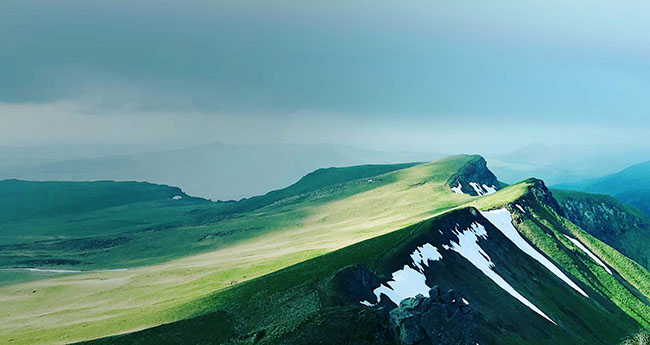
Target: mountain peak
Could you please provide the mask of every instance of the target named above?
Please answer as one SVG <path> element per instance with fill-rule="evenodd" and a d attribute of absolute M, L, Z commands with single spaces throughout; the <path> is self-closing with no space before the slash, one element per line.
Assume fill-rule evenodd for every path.
<path fill-rule="evenodd" d="M 495 175 L 488 169 L 486 160 L 481 155 L 471 155 L 466 164 L 454 175 L 448 180 L 448 184 L 452 189 L 458 193 L 464 193 L 474 196 L 478 196 L 492 193 L 499 189 L 500 189 L 500 184 Z"/>

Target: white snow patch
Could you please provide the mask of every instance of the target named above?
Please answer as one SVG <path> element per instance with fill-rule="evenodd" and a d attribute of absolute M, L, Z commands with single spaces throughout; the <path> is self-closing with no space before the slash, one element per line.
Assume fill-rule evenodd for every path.
<path fill-rule="evenodd" d="M 523 208 L 523 207 L 518 204 L 515 205 L 521 212 L 526 213 L 526 212 Z"/>
<path fill-rule="evenodd" d="M 182 196 L 178 195 L 174 196 L 171 198 L 174 200 L 178 200 L 182 199 Z"/>
<path fill-rule="evenodd" d="M 478 195 L 480 196 L 485 194 L 485 193 L 479 184 L 475 182 L 469 182 L 470 186 L 474 189 L 477 194 Z"/>
<path fill-rule="evenodd" d="M 458 243 L 452 241 L 450 249 L 460 254 L 503 289 L 522 303 L 552 323 L 558 325 L 544 313 L 535 305 L 520 294 L 500 276 L 493 270 L 494 265 L 489 256 L 482 249 L 478 244 L 479 236 L 487 240 L 487 233 L 483 225 L 474 222 L 469 228 L 457 234 L 458 236 Z"/>
<path fill-rule="evenodd" d="M 489 194 L 495 193 L 497 191 L 495 186 L 488 186 L 485 184 L 482 185 L 486 195 Z"/>
<path fill-rule="evenodd" d="M 589 298 L 587 294 L 571 280 L 556 266 L 529 244 L 519 233 L 512 224 L 512 217 L 510 213 L 507 209 L 499 209 L 480 213 L 487 219 L 520 249 L 524 252 L 547 268 L 551 272 L 583 296 Z"/>
<path fill-rule="evenodd" d="M 421 247 L 417 247 L 416 249 L 410 256 L 416 266 L 422 273 L 424 270 L 423 264 L 428 267 L 428 261 L 439 261 L 442 257 L 437 248 L 430 244 L 426 243 Z"/>
<path fill-rule="evenodd" d="M 430 288 L 426 283 L 426 278 L 424 274 L 424 266 L 428 267 L 430 261 L 437 261 L 443 258 L 436 247 L 428 243 L 416 248 L 410 256 L 417 270 L 412 268 L 408 265 L 404 265 L 402 269 L 392 273 L 392 279 L 386 283 L 377 288 L 373 291 L 379 302 L 382 292 L 398 306 L 403 299 L 417 296 L 419 294 L 428 297 Z M 365 301 L 361 301 L 362 305 L 372 306 L 371 302 Z"/>
<path fill-rule="evenodd" d="M 580 241 L 565 234 L 564 236 L 568 239 L 577 247 L 590 257 L 593 260 L 601 266 L 611 275 L 613 274 L 611 270 L 595 255 L 584 246 Z"/>
<path fill-rule="evenodd" d="M 462 190 L 462 186 L 460 182 L 458 182 L 458 186 L 454 187 L 451 187 L 451 188 L 455 193 L 460 194 L 464 194 Z"/>
<path fill-rule="evenodd" d="M 496 192 L 496 186 L 487 186 L 486 184 L 480 185 L 479 183 L 473 182 L 469 182 L 470 185 L 474 190 L 477 194 L 479 196 L 491 194 Z"/>
<path fill-rule="evenodd" d="M 366 306 L 371 307 L 373 306 L 373 304 L 365 300 L 360 302 L 361 304 Z"/>

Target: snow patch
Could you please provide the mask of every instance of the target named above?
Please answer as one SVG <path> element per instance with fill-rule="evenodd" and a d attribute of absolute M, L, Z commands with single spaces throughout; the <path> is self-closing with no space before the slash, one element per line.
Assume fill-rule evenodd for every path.
<path fill-rule="evenodd" d="M 474 182 L 469 182 L 470 186 L 474 189 L 477 194 L 478 195 L 480 196 L 484 194 L 484 192 L 480 185 L 478 183 Z"/>
<path fill-rule="evenodd" d="M 479 183 L 473 182 L 469 182 L 470 185 L 479 196 L 491 194 L 496 192 L 496 187 L 494 186 L 487 186 L 486 184 L 480 185 Z"/>
<path fill-rule="evenodd" d="M 178 195 L 174 196 L 171 198 L 174 200 L 178 200 L 182 199 L 182 196 Z"/>
<path fill-rule="evenodd" d="M 457 228 L 455 232 L 458 237 L 458 242 L 451 241 L 451 246 L 444 246 L 458 253 L 465 258 L 499 286 L 522 303 L 541 316 L 556 325 L 558 325 L 531 302 L 524 297 L 519 293 L 499 275 L 493 269 L 495 266 L 488 255 L 478 244 L 479 238 L 487 239 L 487 233 L 483 225 L 477 223 L 473 223 L 469 228 L 459 233 Z"/>
<path fill-rule="evenodd" d="M 489 194 L 495 193 L 497 191 L 495 186 L 487 186 L 486 184 L 482 184 L 483 188 L 486 192 L 485 193 L 486 195 Z"/>
<path fill-rule="evenodd" d="M 373 291 L 379 301 L 382 293 L 386 295 L 390 300 L 399 305 L 402 300 L 422 294 L 423 296 L 428 297 L 430 288 L 426 283 L 426 277 L 424 274 L 424 266 L 428 267 L 430 261 L 437 261 L 443 258 L 436 247 L 428 243 L 416 248 L 410 256 L 413 263 L 417 269 L 414 269 L 408 265 L 397 271 L 393 272 L 391 280 L 377 288 Z M 374 305 L 367 301 L 360 301 L 361 304 L 369 306 Z"/>
<path fill-rule="evenodd" d="M 462 186 L 460 182 L 458 182 L 458 186 L 454 187 L 451 187 L 452 191 L 453 191 L 458 194 L 464 194 L 462 190 Z"/>
<path fill-rule="evenodd" d="M 580 241 L 565 234 L 564 236 L 568 239 L 577 247 L 590 257 L 593 260 L 601 266 L 611 275 L 613 274 L 611 270 L 595 255 L 584 246 Z"/>
<path fill-rule="evenodd" d="M 587 294 L 571 280 L 556 266 L 528 243 L 519 233 L 512 224 L 512 216 L 507 209 L 499 209 L 480 213 L 487 219 L 521 250 L 540 263 L 559 278 L 572 288 L 585 297 L 590 298 Z"/>

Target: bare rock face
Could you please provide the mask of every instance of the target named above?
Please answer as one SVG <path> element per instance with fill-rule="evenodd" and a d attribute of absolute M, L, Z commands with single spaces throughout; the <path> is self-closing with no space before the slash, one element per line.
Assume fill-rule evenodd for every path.
<path fill-rule="evenodd" d="M 334 283 L 339 295 L 345 299 L 345 302 L 356 305 L 361 301 L 367 301 L 373 304 L 377 303 L 377 297 L 372 291 L 380 286 L 380 281 L 374 273 L 363 264 L 347 267 L 337 272 L 334 278 Z"/>
<path fill-rule="evenodd" d="M 399 344 L 408 345 L 473 344 L 477 343 L 475 332 L 474 313 L 458 291 L 450 290 L 442 294 L 436 285 L 430 290 L 430 297 L 425 297 L 421 295 L 402 301 L 398 307 L 390 311 L 389 318 L 390 331 Z"/>
<path fill-rule="evenodd" d="M 448 180 L 447 184 L 456 191 L 475 196 L 483 195 L 500 189 L 500 184 L 495 175 L 487 168 L 487 163 L 483 157 L 479 156 L 475 156 L 457 173 Z"/>

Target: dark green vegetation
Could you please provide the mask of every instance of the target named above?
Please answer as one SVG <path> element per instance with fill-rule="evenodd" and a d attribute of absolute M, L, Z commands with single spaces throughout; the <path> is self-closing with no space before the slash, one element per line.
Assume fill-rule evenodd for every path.
<path fill-rule="evenodd" d="M 558 185 L 557 188 L 568 189 L 592 193 L 601 193 L 610 195 L 622 202 L 638 208 L 647 215 L 650 215 L 650 161 L 631 166 L 617 173 L 600 178 L 575 183 Z"/>
<path fill-rule="evenodd" d="M 463 208 L 400 230 L 350 246 L 225 290 L 182 307 L 193 310 L 197 317 L 139 332 L 94 341 L 89 344 L 173 344 L 181 342 L 192 344 L 349 344 L 395 344 L 394 331 L 388 325 L 388 310 L 395 307 L 386 302 L 377 307 L 362 306 L 359 302 L 377 286 L 372 279 L 358 279 L 371 282 L 365 285 L 353 282 L 349 274 L 340 273 L 358 267 L 368 267 L 382 283 L 390 279 L 391 274 L 405 265 L 415 267 L 409 256 L 416 248 L 428 243 L 439 249 L 458 239 L 458 229 L 465 229 L 475 222 L 484 225 L 487 231 L 487 238 L 479 238 L 479 244 L 494 264 L 496 272 L 555 321 L 554 325 L 514 299 L 463 257 L 451 250 L 444 250 L 440 261 L 430 262 L 424 273 L 430 286 L 439 285 L 442 290 L 457 289 L 468 301 L 474 316 L 475 336 L 481 344 L 613 344 L 650 321 L 650 310 L 645 304 L 650 293 L 646 282 L 628 283 L 627 276 L 634 273 L 626 267 L 635 264 L 562 218 L 548 201 L 553 199 L 540 181 L 532 180 L 509 189 L 524 188 L 524 194 L 506 205 L 496 194 L 479 200 L 485 205 L 508 208 L 515 218 L 514 223 L 527 238 L 574 277 L 591 298 L 583 297 L 519 249 L 489 222 L 474 208 Z M 621 274 L 611 276 L 564 238 L 564 234 L 581 238 Z M 450 329 L 459 319 L 457 311 L 439 316 L 440 329 Z M 359 290 L 351 299 L 351 289 L 344 288 L 351 285 Z M 648 277 L 648 272 L 642 269 L 639 273 Z M 514 204 L 524 207 L 521 212 Z"/>
<path fill-rule="evenodd" d="M 0 222 L 19 221 L 63 215 L 84 213 L 112 207 L 122 206 L 142 202 L 167 200 L 177 196 L 188 198 L 179 188 L 146 183 L 128 182 L 117 183 L 108 181 L 90 182 L 37 182 L 14 180 L 0 181 Z"/>
<path fill-rule="evenodd" d="M 282 216 L 271 211 L 249 216 L 245 214 L 282 201 L 276 208 L 292 211 L 291 205 L 339 192 L 343 195 L 358 193 L 370 184 L 354 181 L 410 167 L 417 163 L 388 165 L 371 165 L 342 168 L 320 169 L 307 175 L 291 186 L 256 197 L 239 201 L 215 202 L 188 196 L 178 188 L 146 183 L 126 182 L 33 182 L 13 180 L 0 181 L 0 224 L 3 230 L 0 236 L 0 267 L 31 267 L 80 270 L 122 268 L 152 264 L 221 247 L 230 243 L 258 235 L 276 226 Z M 50 275 L 0 271 L 3 284 L 18 280 L 28 280 L 32 277 L 49 277 Z M 377 180 L 372 186 L 380 185 L 382 181 Z"/>
<path fill-rule="evenodd" d="M 391 344 L 415 337 L 426 343 L 448 344 L 470 339 L 481 344 L 614 344 L 640 328 L 650 326 L 650 272 L 621 253 L 642 256 L 643 239 L 637 235 L 638 249 L 633 251 L 629 239 L 619 240 L 613 233 L 636 233 L 645 219 L 640 212 L 602 196 L 556 192 L 559 203 L 540 180 L 531 179 L 511 186 L 501 185 L 479 156 L 454 156 L 433 163 L 322 169 L 308 175 L 292 186 L 254 198 L 225 202 L 212 202 L 185 196 L 177 201 L 165 195 L 106 205 L 78 214 L 60 214 L 2 224 L 11 227 L 2 250 L 2 267 L 21 265 L 25 267 L 87 269 L 125 268 L 129 271 L 85 273 L 0 287 L 4 302 L 0 315 L 0 341 L 19 343 L 66 343 L 137 331 L 142 331 L 95 340 L 99 343 L 150 344 Z M 406 265 L 416 267 L 409 254 L 426 243 L 435 246 L 443 257 L 423 269 L 428 287 L 439 286 L 439 297 L 410 299 L 398 308 L 385 298 L 375 307 L 362 306 L 361 301 L 377 302 L 372 291 Z M 463 256 L 449 248 L 460 239 L 460 233 L 474 223 L 484 225 L 488 236 L 477 241 L 494 266 L 493 271 L 556 323 L 548 321 L 508 293 Z M 519 233 L 590 296 L 584 297 L 512 243 L 479 212 L 507 208 Z M 493 194 L 481 196 L 454 193 L 450 187 L 460 181 L 504 187 Z M 606 264 L 612 275 L 566 236 L 580 242 Z M 469 306 L 448 300 L 448 295 L 466 297 Z M 608 218 L 617 221 L 614 231 L 607 227 Z M 15 276 L 24 272 L 11 272 L 15 281 L 29 278 Z"/>
<path fill-rule="evenodd" d="M 650 220 L 640 210 L 622 203 L 608 195 L 584 193 L 575 191 L 553 190 L 553 194 L 560 204 L 566 218 L 586 231 L 619 251 L 626 256 L 634 260 L 646 268 L 650 268 Z"/>
<path fill-rule="evenodd" d="M 650 332 L 643 330 L 642 330 L 632 335 L 631 335 L 625 338 L 621 344 L 622 345 L 649 345 L 650 343 Z"/>

